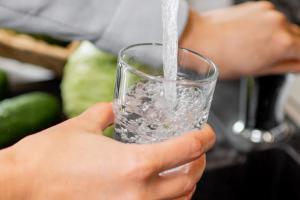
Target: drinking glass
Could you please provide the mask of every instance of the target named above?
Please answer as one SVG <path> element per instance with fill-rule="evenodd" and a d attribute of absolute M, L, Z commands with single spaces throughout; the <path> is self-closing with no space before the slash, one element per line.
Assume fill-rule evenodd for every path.
<path fill-rule="evenodd" d="M 155 43 L 144 43 L 130 46 L 120 51 L 118 59 L 118 65 L 116 82 L 115 87 L 114 110 L 115 116 L 115 139 L 125 143 L 131 143 L 144 144 L 161 142 L 166 140 L 196 129 L 201 129 L 202 125 L 207 122 L 210 107 L 218 74 L 218 70 L 215 64 L 207 58 L 193 51 L 183 48 L 178 48 L 178 57 L 177 80 L 168 80 L 164 75 L 163 64 L 163 48 L 161 44 Z"/>

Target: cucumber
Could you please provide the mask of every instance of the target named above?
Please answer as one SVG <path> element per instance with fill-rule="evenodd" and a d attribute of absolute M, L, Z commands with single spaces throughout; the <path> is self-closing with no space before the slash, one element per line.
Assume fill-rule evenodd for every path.
<path fill-rule="evenodd" d="M 54 124 L 58 119 L 60 115 L 61 111 L 60 104 L 57 98 L 53 96 L 46 93 L 38 92 L 34 92 L 15 97 L 10 99 L 3 100 L 0 104 L 0 148 L 6 147 L 13 144 L 21 139 L 26 136 L 34 133 L 50 126 Z"/>
<path fill-rule="evenodd" d="M 6 73 L 4 71 L 0 70 L 0 100 L 4 99 L 6 97 L 8 90 L 8 79 Z"/>

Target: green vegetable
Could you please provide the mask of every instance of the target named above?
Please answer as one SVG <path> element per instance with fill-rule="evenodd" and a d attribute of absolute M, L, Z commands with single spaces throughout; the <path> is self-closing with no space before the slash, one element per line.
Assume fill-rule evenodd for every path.
<path fill-rule="evenodd" d="M 6 73 L 4 71 L 0 70 L 0 100 L 4 99 L 6 96 L 8 92 L 8 79 Z"/>
<path fill-rule="evenodd" d="M 61 87 L 62 91 L 62 95 L 64 107 L 64 113 L 69 117 L 73 117 L 78 115 L 92 105 L 98 102 L 109 102 L 113 100 L 113 96 L 117 61 L 116 57 L 109 54 L 101 51 L 94 46 L 88 42 L 83 42 L 80 46 L 69 59 L 65 68 L 64 75 Z"/>
<path fill-rule="evenodd" d="M 111 127 L 107 127 L 104 131 L 103 133 L 105 136 L 113 138 L 114 134 L 114 126 L 109 126 Z"/>
<path fill-rule="evenodd" d="M 48 127 L 57 121 L 60 114 L 60 106 L 59 102 L 57 98 L 51 95 L 45 93 L 37 92 L 22 95 L 9 99 L 3 100 L 0 104 L 0 148 L 6 147 L 16 142 L 24 137 L 28 135 L 36 132 Z"/>

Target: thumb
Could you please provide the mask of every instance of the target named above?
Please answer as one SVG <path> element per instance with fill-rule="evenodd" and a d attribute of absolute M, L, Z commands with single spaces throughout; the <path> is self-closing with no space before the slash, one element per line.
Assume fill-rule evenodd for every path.
<path fill-rule="evenodd" d="M 114 116 L 112 107 L 112 103 L 97 103 L 97 104 L 93 106 L 88 109 L 77 118 L 82 125 L 83 125 L 86 130 L 97 133 L 100 131 L 102 131 L 114 122 Z"/>

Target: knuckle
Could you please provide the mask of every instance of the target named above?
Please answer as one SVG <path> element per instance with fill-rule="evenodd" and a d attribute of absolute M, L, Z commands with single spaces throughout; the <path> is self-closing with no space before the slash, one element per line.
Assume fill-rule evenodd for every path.
<path fill-rule="evenodd" d="M 205 154 L 200 158 L 203 166 L 205 169 L 206 163 L 206 154 Z"/>
<path fill-rule="evenodd" d="M 138 163 L 134 157 L 134 156 L 131 155 L 126 157 L 123 159 L 127 161 L 122 164 L 122 170 L 119 171 L 118 174 L 119 177 L 125 180 L 131 180 L 136 179 L 137 175 L 139 172 L 139 170 Z"/>
<path fill-rule="evenodd" d="M 153 165 L 150 159 L 146 159 L 146 157 L 144 153 L 142 152 L 136 152 L 131 160 L 131 163 L 128 172 L 131 177 L 135 179 L 141 180 L 145 179 L 151 175 L 153 170 Z"/>
<path fill-rule="evenodd" d="M 140 190 L 136 192 L 133 196 L 134 197 L 130 199 L 138 200 L 145 199 L 149 199 L 147 196 L 146 192 L 144 190 Z"/>
<path fill-rule="evenodd" d="M 135 176 L 135 168 L 134 164 L 131 163 L 133 162 L 129 162 L 128 158 L 127 160 L 127 165 L 123 166 L 123 169 L 118 172 L 118 177 L 119 175 L 120 179 L 128 180 L 128 181 L 134 178 L 132 177 Z"/>
<path fill-rule="evenodd" d="M 109 106 L 112 104 L 105 102 L 99 102 L 89 108 L 89 110 L 94 110 L 98 112 L 105 110 L 111 107 Z"/>
<path fill-rule="evenodd" d="M 127 200 L 136 200 L 147 199 L 147 197 L 144 192 L 140 191 L 137 191 L 133 192 L 129 192 L 125 194 L 124 193 L 122 199 Z"/>
<path fill-rule="evenodd" d="M 287 33 L 282 33 L 284 34 L 278 34 L 276 40 L 277 45 L 278 43 L 278 47 L 280 51 L 286 51 L 292 47 L 294 42 L 292 37 L 291 35 Z"/>
<path fill-rule="evenodd" d="M 255 7 L 258 3 L 259 2 L 251 1 L 247 1 L 241 4 L 239 5 L 241 6 L 243 6 L 248 7 L 246 6 L 251 7 Z"/>
<path fill-rule="evenodd" d="M 199 180 L 202 176 L 206 167 L 206 155 L 204 154 L 199 160 L 199 162 L 197 168 L 197 176 L 195 178 L 195 182 L 198 182 Z"/>
<path fill-rule="evenodd" d="M 282 13 L 278 11 L 274 10 L 273 10 L 269 12 L 268 11 L 268 16 L 270 19 L 271 20 L 275 23 L 280 25 L 286 23 L 287 19 L 285 15 Z"/>
<path fill-rule="evenodd" d="M 97 107 L 108 106 L 112 103 L 108 102 L 97 102 L 94 106 Z"/>
<path fill-rule="evenodd" d="M 153 167 L 152 163 L 148 161 L 143 161 L 145 162 L 140 163 L 138 168 L 139 172 L 139 176 L 138 177 L 142 179 L 144 179 L 148 177 L 152 174 L 153 168 Z"/>
<path fill-rule="evenodd" d="M 215 144 L 216 140 L 216 135 L 214 130 L 211 126 L 207 125 L 209 126 L 206 126 L 206 129 L 209 134 L 209 141 L 213 144 Z"/>
<path fill-rule="evenodd" d="M 183 188 L 183 194 L 188 194 L 192 191 L 195 186 L 196 183 L 195 182 L 193 177 L 187 176 L 186 176 L 184 181 L 185 185 Z"/>
<path fill-rule="evenodd" d="M 195 161 L 190 164 L 194 165 L 192 167 L 197 170 L 197 173 L 203 169 L 201 168 L 205 168 L 206 164 L 206 154 L 203 154 L 202 156 Z"/>
<path fill-rule="evenodd" d="M 211 142 L 214 146 L 216 142 L 216 139 L 217 141 L 216 135 L 214 131 L 213 130 L 211 136 L 210 140 L 211 138 Z"/>
<path fill-rule="evenodd" d="M 203 145 L 203 141 L 200 139 L 199 138 L 196 134 L 194 134 L 193 139 L 193 143 L 191 147 L 191 150 L 199 152 L 200 151 L 202 151 L 204 146 Z"/>
<path fill-rule="evenodd" d="M 239 67 L 240 73 L 241 75 L 246 76 L 253 75 L 255 70 L 255 69 L 252 68 L 254 67 L 241 67 L 240 69 Z"/>
<path fill-rule="evenodd" d="M 260 1 L 262 2 L 257 2 L 258 5 L 263 9 L 271 10 L 270 9 L 272 10 L 273 9 L 275 9 L 275 8 L 274 4 L 268 1 Z"/>

